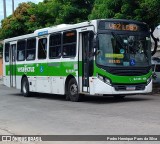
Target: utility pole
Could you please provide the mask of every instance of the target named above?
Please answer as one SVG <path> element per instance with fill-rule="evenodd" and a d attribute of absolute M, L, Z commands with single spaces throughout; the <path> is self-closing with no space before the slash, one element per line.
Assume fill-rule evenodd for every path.
<path fill-rule="evenodd" d="M 3 5 L 4 9 L 3 7 L 4 11 L 4 18 L 6 18 L 6 0 L 3 0 Z"/>
<path fill-rule="evenodd" d="M 14 0 L 12 0 L 12 15 L 14 12 Z"/>

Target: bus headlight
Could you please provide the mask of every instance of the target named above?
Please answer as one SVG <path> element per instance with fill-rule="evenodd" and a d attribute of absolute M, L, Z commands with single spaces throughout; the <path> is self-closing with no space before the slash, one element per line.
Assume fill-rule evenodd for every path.
<path fill-rule="evenodd" d="M 97 78 L 98 76 L 98 80 L 99 79 L 105 83 L 109 85 L 111 85 L 111 80 L 105 77 L 98 74 Z"/>
<path fill-rule="evenodd" d="M 108 84 L 109 85 L 111 85 L 111 83 L 110 79 L 109 79 L 105 77 L 104 80 L 104 82 Z"/>
<path fill-rule="evenodd" d="M 103 81 L 103 76 L 99 75 L 98 74 L 98 78 L 102 81 Z"/>

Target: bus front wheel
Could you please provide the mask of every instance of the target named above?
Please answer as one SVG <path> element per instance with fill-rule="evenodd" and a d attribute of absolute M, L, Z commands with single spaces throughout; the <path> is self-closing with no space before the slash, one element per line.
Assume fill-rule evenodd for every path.
<path fill-rule="evenodd" d="M 80 95 L 78 93 L 78 86 L 76 81 L 75 78 L 71 78 L 68 84 L 67 95 L 67 96 L 72 102 L 76 102 L 80 101 Z"/>
<path fill-rule="evenodd" d="M 30 93 L 29 92 L 29 83 L 27 77 L 24 77 L 22 80 L 21 87 L 22 95 L 26 97 L 28 97 Z"/>

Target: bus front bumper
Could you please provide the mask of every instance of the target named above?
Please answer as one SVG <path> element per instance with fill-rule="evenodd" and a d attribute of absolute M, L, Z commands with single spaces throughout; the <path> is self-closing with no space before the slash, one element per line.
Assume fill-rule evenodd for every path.
<path fill-rule="evenodd" d="M 93 95 L 114 95 L 123 94 L 127 95 L 128 93 L 128 95 L 133 94 L 148 93 L 152 92 L 152 79 L 148 84 L 148 85 L 137 84 L 135 85 L 123 85 L 113 86 L 105 83 L 99 79 L 97 78 L 93 78 L 95 79 L 90 79 L 90 94 Z"/>

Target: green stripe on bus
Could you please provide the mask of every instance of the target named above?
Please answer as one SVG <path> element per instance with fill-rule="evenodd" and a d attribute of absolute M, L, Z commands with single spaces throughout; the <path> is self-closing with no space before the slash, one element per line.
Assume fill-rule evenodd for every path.
<path fill-rule="evenodd" d="M 23 76 L 21 75 L 34 76 L 66 76 L 70 75 L 77 76 L 82 76 L 82 61 L 81 63 L 80 61 L 78 66 L 78 62 L 53 62 L 49 63 L 44 63 L 18 64 L 16 66 L 12 65 L 13 66 L 13 70 L 12 75 Z M 147 79 L 152 75 L 152 71 L 151 70 L 148 74 L 140 76 L 119 76 L 111 74 L 104 70 L 97 67 L 95 63 L 94 64 L 94 72 L 93 76 L 95 76 L 96 78 L 97 74 L 99 74 L 108 78 L 114 83 L 118 83 L 121 84 L 125 83 L 127 84 L 142 83 L 146 83 Z M 7 65 L 9 66 L 6 66 L 6 75 L 10 75 L 9 69 L 11 68 L 11 65 Z M 16 68 L 16 72 L 15 70 L 14 68 Z"/>

